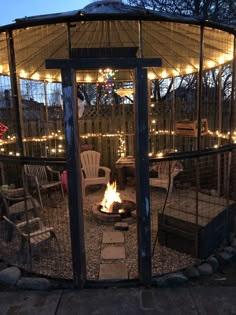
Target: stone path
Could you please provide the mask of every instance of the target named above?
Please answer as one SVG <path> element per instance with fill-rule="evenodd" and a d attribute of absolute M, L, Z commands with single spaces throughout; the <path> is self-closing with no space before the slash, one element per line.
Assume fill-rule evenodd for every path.
<path fill-rule="evenodd" d="M 112 280 L 124 279 L 128 279 L 128 272 L 127 265 L 122 262 L 126 257 L 125 248 L 124 243 L 125 245 L 125 237 L 124 232 L 116 231 L 112 232 L 103 232 L 102 242 L 102 246 L 101 253 L 101 258 L 107 262 L 100 264 L 99 279 L 102 280 L 107 280 L 114 279 Z"/>

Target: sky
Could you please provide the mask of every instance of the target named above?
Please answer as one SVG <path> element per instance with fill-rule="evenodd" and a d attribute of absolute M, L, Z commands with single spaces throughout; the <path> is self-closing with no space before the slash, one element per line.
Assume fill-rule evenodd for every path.
<path fill-rule="evenodd" d="M 0 21 L 0 26 L 12 23 L 14 23 L 14 19 L 21 18 L 28 16 L 32 16 L 51 13 L 58 13 L 70 11 L 84 8 L 87 4 L 94 2 L 94 0 L 1 0 Z"/>

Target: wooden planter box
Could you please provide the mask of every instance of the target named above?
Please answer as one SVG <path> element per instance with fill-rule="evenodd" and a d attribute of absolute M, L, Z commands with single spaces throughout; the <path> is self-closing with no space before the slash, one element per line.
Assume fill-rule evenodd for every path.
<path fill-rule="evenodd" d="M 233 227 L 234 218 L 236 214 L 236 202 L 229 207 L 230 208 L 225 209 L 215 217 L 205 226 L 201 226 L 167 215 L 158 214 L 158 235 L 160 244 L 185 253 L 189 254 L 194 257 L 197 257 L 202 259 L 210 256 L 223 240 L 227 238 L 232 231 Z"/>
<path fill-rule="evenodd" d="M 177 122 L 176 125 L 176 135 L 188 136 L 197 137 L 198 129 L 198 124 L 197 120 L 193 121 L 189 121 L 185 120 L 187 121 Z M 202 119 L 201 122 L 201 136 L 204 135 L 206 135 L 208 130 L 208 124 L 207 119 Z"/>

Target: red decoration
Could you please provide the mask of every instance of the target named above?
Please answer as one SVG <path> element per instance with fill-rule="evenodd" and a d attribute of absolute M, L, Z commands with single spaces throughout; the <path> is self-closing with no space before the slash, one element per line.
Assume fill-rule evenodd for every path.
<path fill-rule="evenodd" d="M 1 123 L 0 124 L 0 139 L 4 138 L 3 137 L 3 133 L 5 133 L 8 129 L 9 128 Z"/>

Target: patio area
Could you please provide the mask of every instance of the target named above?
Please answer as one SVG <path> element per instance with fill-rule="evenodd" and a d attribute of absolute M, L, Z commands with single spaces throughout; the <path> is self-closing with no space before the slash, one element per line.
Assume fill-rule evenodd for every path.
<path fill-rule="evenodd" d="M 104 237 L 112 238 L 112 233 L 117 231 L 114 223 L 103 223 L 96 218 L 93 214 L 92 208 L 102 200 L 105 189 L 100 188 L 96 189 L 88 189 L 86 197 L 84 201 L 84 221 L 86 258 L 87 280 L 100 280 L 104 279 L 103 267 L 108 264 L 118 264 L 124 267 L 128 279 L 134 279 L 138 277 L 137 244 L 137 238 L 136 223 L 128 219 L 128 230 L 118 231 L 118 241 L 112 241 L 104 242 Z M 42 246 L 33 257 L 31 265 L 22 263 L 22 260 L 17 251 L 19 247 L 19 239 L 15 236 L 12 241 L 7 243 L 5 239 L 6 228 L 1 220 L 1 259 L 13 264 L 17 265 L 28 271 L 38 274 L 46 275 L 50 277 L 64 279 L 72 279 L 72 263 L 70 239 L 69 218 L 68 202 L 67 195 L 62 203 L 61 196 L 55 192 L 50 200 L 44 194 L 44 200 L 45 206 L 41 213 L 41 217 L 46 226 L 51 226 L 53 227 L 60 245 L 60 253 L 58 250 L 56 243 L 53 241 Z M 151 211 L 152 247 L 153 251 L 152 264 L 152 274 L 156 275 L 171 272 L 185 267 L 191 264 L 198 263 L 199 259 L 188 254 L 171 248 L 159 243 L 159 241 L 155 242 L 158 229 L 158 212 L 160 216 L 162 212 L 166 194 L 166 190 L 156 188 L 151 188 Z M 165 214 L 194 223 L 196 208 L 193 190 L 185 190 L 175 189 L 173 193 L 169 196 L 164 212 Z M 201 194 L 198 205 L 199 211 L 199 224 L 203 226 L 207 224 L 211 219 L 225 209 L 227 203 L 224 199 L 205 194 Z M 120 192 L 122 199 L 135 201 L 135 187 L 127 187 Z M 106 251 L 107 246 L 113 247 L 113 252 L 116 256 L 110 257 L 104 256 L 104 250 Z M 121 248 L 123 248 L 123 254 L 119 255 Z"/>

